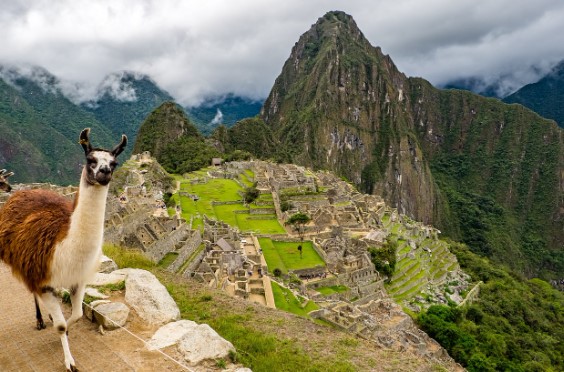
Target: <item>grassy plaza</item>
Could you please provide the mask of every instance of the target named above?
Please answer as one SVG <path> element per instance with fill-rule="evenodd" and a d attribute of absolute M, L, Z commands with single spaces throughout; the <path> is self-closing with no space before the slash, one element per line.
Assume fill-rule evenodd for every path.
<path fill-rule="evenodd" d="M 192 228 L 198 229 L 202 227 L 204 214 L 212 219 L 223 221 L 243 232 L 251 232 L 269 234 L 282 234 L 286 232 L 279 222 L 274 214 L 256 216 L 248 213 L 235 213 L 249 211 L 250 207 L 244 205 L 241 194 L 243 188 L 235 181 L 230 179 L 210 178 L 204 183 L 191 183 L 197 178 L 203 178 L 205 173 L 195 172 L 187 179 L 179 177 L 175 179 L 180 182 L 180 192 L 172 196 L 172 200 L 180 205 L 182 218 L 193 221 Z M 239 202 L 231 204 L 217 204 L 217 202 Z M 196 201 L 185 194 L 198 196 Z M 266 200 L 271 199 L 271 195 L 265 195 Z M 174 213 L 174 209 L 169 211 Z"/>
<path fill-rule="evenodd" d="M 324 261 L 315 250 L 311 241 L 297 242 L 274 241 L 269 238 L 258 238 L 261 247 L 270 272 L 272 272 L 275 268 L 279 268 L 284 274 L 291 270 L 311 268 L 317 266 L 325 266 Z M 299 244 L 303 247 L 301 256 L 298 248 Z"/>

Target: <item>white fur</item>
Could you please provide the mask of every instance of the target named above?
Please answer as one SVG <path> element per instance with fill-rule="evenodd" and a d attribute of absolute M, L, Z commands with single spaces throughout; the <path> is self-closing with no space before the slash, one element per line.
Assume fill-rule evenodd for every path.
<path fill-rule="evenodd" d="M 102 250 L 105 210 L 108 187 L 96 184 L 90 184 L 87 180 L 87 170 L 85 166 L 82 173 L 77 203 L 71 216 L 69 230 L 66 237 L 56 245 L 52 263 L 50 267 L 51 273 L 49 286 L 53 288 L 65 288 L 75 290 L 71 292 L 72 314 L 66 321 L 58 304 L 52 293 L 44 293 L 39 297 L 52 317 L 54 327 L 59 330 L 65 358 L 65 365 L 68 371 L 74 370 L 75 363 L 70 351 L 66 332 L 71 325 L 81 318 L 83 314 L 82 305 L 86 285 L 93 277 L 99 266 Z M 114 158 L 111 154 L 101 151 L 95 151 L 91 154 L 96 158 L 97 162 L 92 168 L 95 175 L 104 165 L 109 167 Z"/>
<path fill-rule="evenodd" d="M 71 218 L 70 228 L 67 237 L 57 245 L 51 267 L 51 280 L 49 285 L 54 288 L 69 288 L 75 285 L 86 284 L 94 275 L 98 267 L 102 253 L 101 249 L 103 241 L 104 223 L 105 210 L 108 187 L 96 185 L 89 185 L 85 180 L 85 170 L 83 170 L 79 192 L 79 199 Z"/>

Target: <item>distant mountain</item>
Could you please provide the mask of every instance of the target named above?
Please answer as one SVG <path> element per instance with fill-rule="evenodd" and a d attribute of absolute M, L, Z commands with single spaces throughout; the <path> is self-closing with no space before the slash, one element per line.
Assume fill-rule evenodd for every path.
<path fill-rule="evenodd" d="M 15 182 L 50 182 L 64 185 L 77 183 L 80 175 L 81 165 L 84 161 L 83 152 L 77 142 L 80 131 L 86 127 L 91 127 L 93 144 L 102 147 L 112 147 L 118 139 L 92 115 L 73 103 L 62 93 L 58 79 L 47 71 L 39 67 L 22 68 L 6 66 L 0 66 L 0 167 L 9 169 L 16 173 L 11 179 Z"/>
<path fill-rule="evenodd" d="M 172 97 L 158 86 L 149 76 L 132 72 L 121 72 L 108 75 L 100 85 L 95 99 L 81 104 L 82 108 L 94 114 L 97 120 L 110 129 L 114 135 L 120 136 L 123 132 L 129 137 L 132 144 L 141 124 L 152 111 L 165 101 L 173 101 Z M 131 147 L 125 151 L 125 156 L 131 155 Z"/>
<path fill-rule="evenodd" d="M 564 167 L 564 137 L 562 129 L 529 110 L 463 91 L 437 89 L 424 79 L 407 77 L 397 69 L 391 58 L 369 43 L 350 16 L 341 12 L 329 12 L 300 37 L 294 46 L 261 111 L 260 117 L 271 130 L 286 161 L 333 171 L 345 177 L 365 192 L 382 195 L 387 202 L 413 218 L 437 226 L 449 237 L 466 242 L 474 251 L 490 257 L 528 276 L 564 277 L 564 254 L 561 249 L 564 238 L 564 185 L 561 172 Z"/>
<path fill-rule="evenodd" d="M 256 116 L 260 112 L 263 102 L 262 100 L 256 100 L 231 94 L 214 98 L 210 98 L 198 106 L 192 107 L 187 107 L 186 110 L 189 116 L 194 123 L 204 135 L 208 135 L 212 133 L 214 129 L 223 124 L 227 127 L 231 127 L 239 120 Z"/>
<path fill-rule="evenodd" d="M 564 59 L 553 68 L 550 73 L 535 83 L 526 85 L 514 93 L 504 98 L 503 101 L 507 103 L 518 103 L 523 105 L 538 113 L 542 116 L 556 121 L 560 127 L 564 127 Z"/>
<path fill-rule="evenodd" d="M 467 90 L 480 95 L 487 97 L 502 98 L 502 92 L 504 91 L 501 86 L 501 81 L 499 80 L 493 83 L 489 83 L 480 78 L 476 77 L 471 77 L 467 78 L 463 78 L 454 80 L 445 84 L 440 88 L 447 89 L 454 89 Z"/>

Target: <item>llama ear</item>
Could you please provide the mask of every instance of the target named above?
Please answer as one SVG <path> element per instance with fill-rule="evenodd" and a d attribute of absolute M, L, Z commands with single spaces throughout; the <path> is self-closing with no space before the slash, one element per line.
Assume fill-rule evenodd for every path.
<path fill-rule="evenodd" d="M 3 177 L 7 178 L 14 175 L 14 172 L 9 172 L 3 175 L 5 176 Z"/>
<path fill-rule="evenodd" d="M 121 141 L 111 152 L 114 157 L 116 157 L 123 151 L 127 144 L 127 138 L 125 134 L 123 134 L 121 140 Z"/>
<path fill-rule="evenodd" d="M 90 128 L 85 128 L 80 134 L 79 140 L 79 144 L 81 144 L 85 152 L 85 154 L 88 154 L 92 149 L 89 138 L 90 130 Z"/>

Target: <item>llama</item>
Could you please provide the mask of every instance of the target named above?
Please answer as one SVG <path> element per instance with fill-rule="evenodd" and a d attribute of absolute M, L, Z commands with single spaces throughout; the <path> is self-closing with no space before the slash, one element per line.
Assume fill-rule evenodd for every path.
<path fill-rule="evenodd" d="M 8 182 L 7 178 L 15 174 L 12 172 L 7 172 L 7 170 L 6 169 L 2 169 L 1 171 L 0 169 L 0 191 L 8 192 L 8 194 L 11 190 L 11 186 Z"/>
<path fill-rule="evenodd" d="M 92 147 L 89 138 L 90 128 L 86 128 L 80 134 L 80 142 L 85 152 L 86 162 L 83 168 L 78 192 L 75 198 L 74 203 L 53 192 L 45 190 L 27 190 L 15 192 L 0 211 L 0 259 L 10 266 L 15 277 L 22 281 L 35 296 L 37 328 L 41 329 L 45 327 L 38 304 L 38 298 L 42 302 L 60 336 L 64 354 L 64 361 L 67 371 L 77 372 L 75 362 L 70 352 L 68 341 L 68 328 L 83 316 L 82 303 L 87 282 L 93 277 L 99 265 L 103 240 L 104 218 L 108 186 L 117 163 L 116 158 L 124 149 L 127 143 L 127 137 L 122 135 L 121 142 L 111 150 L 106 150 Z M 72 307 L 71 315 L 66 321 L 55 293 L 58 288 L 69 288 Z"/>

